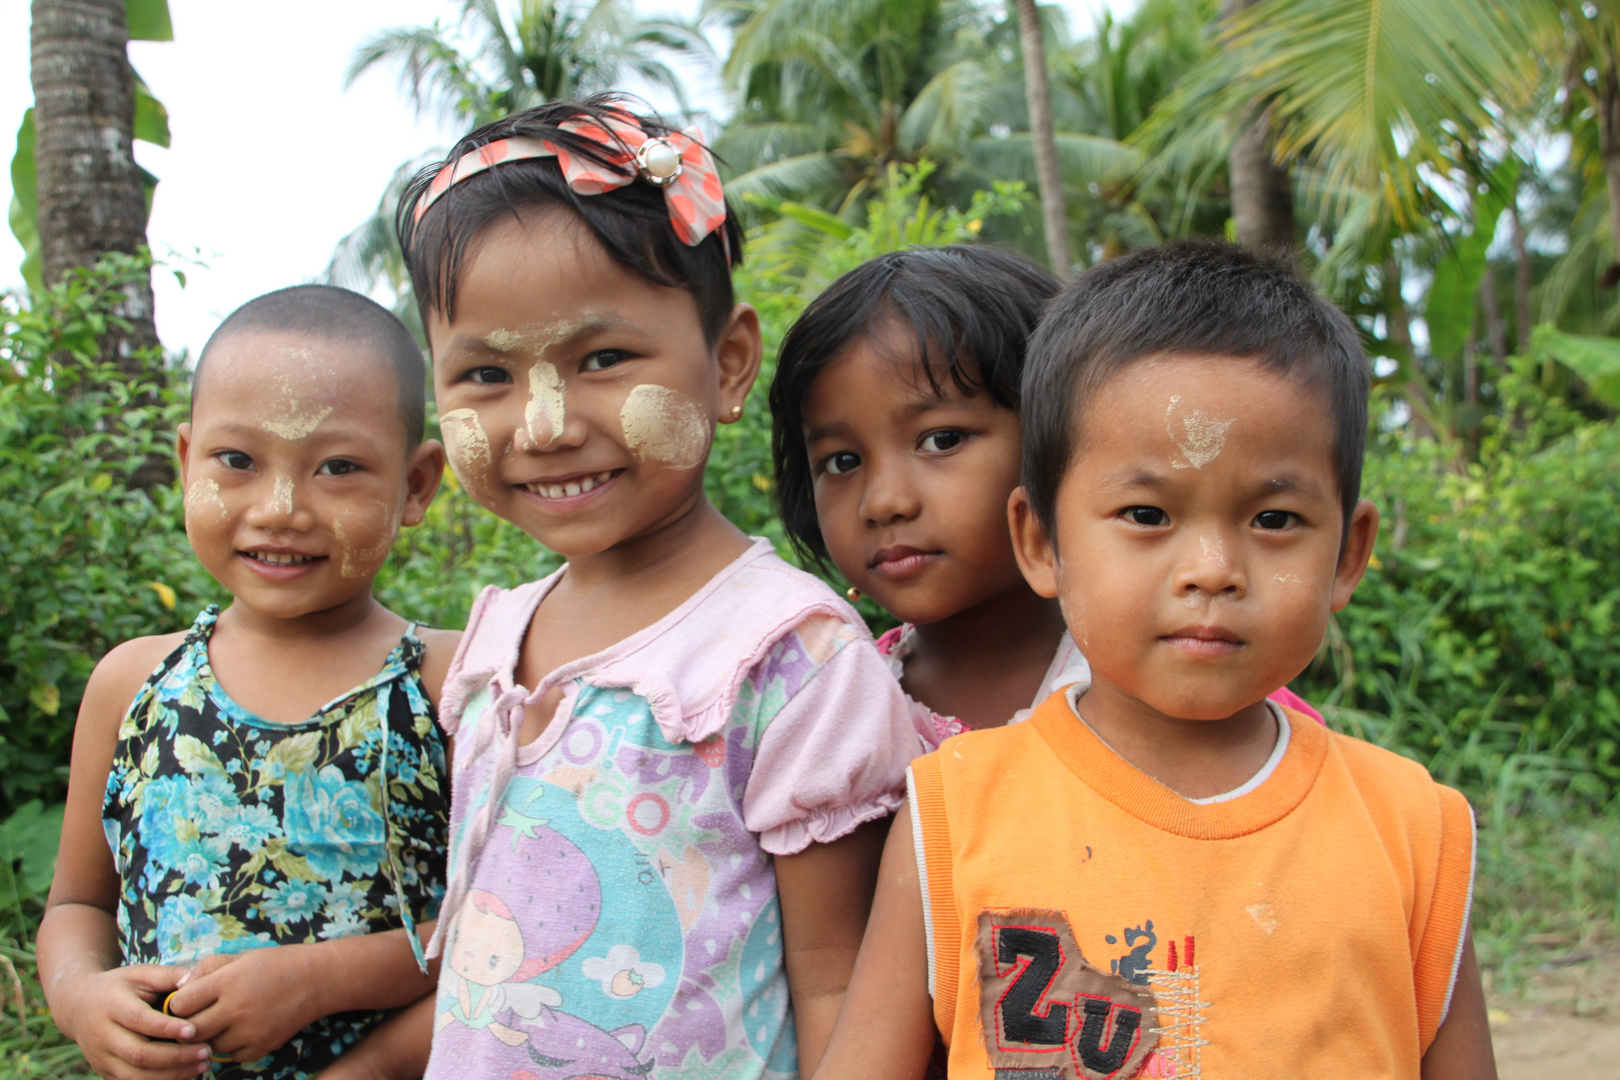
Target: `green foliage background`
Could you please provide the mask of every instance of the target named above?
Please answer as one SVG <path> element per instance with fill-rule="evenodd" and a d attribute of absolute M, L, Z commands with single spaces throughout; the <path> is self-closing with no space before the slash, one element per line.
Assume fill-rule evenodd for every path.
<path fill-rule="evenodd" d="M 1316 664 L 1296 683 L 1338 726 L 1416 758 L 1469 794 L 1482 818 L 1478 921 L 1483 962 L 1511 978 L 1528 933 L 1571 939 L 1620 930 L 1620 847 L 1615 826 L 1620 654 L 1613 646 L 1620 589 L 1620 427 L 1577 410 L 1544 390 L 1537 362 L 1520 360 L 1498 383 L 1504 406 L 1471 456 L 1457 440 L 1415 435 L 1410 424 L 1373 432 L 1364 491 L 1385 513 L 1377 559 L 1354 602 L 1336 618 Z M 96 338 L 109 318 L 105 298 L 147 263 L 116 255 L 26 305 L 11 297 L 0 311 L 0 564 L 7 576 L 0 607 L 0 968 L 34 962 L 30 943 L 52 867 L 74 715 L 94 662 L 121 639 L 181 629 L 204 603 L 227 600 L 188 550 L 178 485 L 138 491 L 131 482 L 150 454 L 166 453 L 187 407 L 184 372 L 135 381 L 97 362 Z M 1017 184 L 982 192 L 967 211 L 933 209 L 924 194 L 925 167 L 897 171 L 858 229 L 807 207 L 779 202 L 776 223 L 757 230 L 737 290 L 761 311 L 768 357 L 752 407 L 718 434 L 707 479 L 710 496 L 733 521 L 786 547 L 770 500 L 769 417 L 761 402 L 781 335 L 811 296 L 842 271 L 896 246 L 972 241 L 994 215 L 1020 213 L 1029 197 Z M 422 526 L 404 531 L 377 586 L 380 599 L 401 613 L 440 626 L 459 626 L 480 586 L 528 581 L 556 567 L 556 558 L 514 527 L 484 512 L 449 477 Z M 19 1022 L 0 1017 L 0 1049 L 13 1048 L 19 1076 L 61 1076 L 76 1068 L 77 1052 L 49 1027 L 34 982 L 15 983 Z M 1391 418 L 1397 399 L 1381 389 L 1373 415 Z"/>

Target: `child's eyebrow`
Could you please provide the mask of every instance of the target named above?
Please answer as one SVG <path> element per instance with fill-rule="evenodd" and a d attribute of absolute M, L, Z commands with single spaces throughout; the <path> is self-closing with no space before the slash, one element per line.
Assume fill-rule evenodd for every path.
<path fill-rule="evenodd" d="M 1321 485 L 1312 479 L 1296 473 L 1284 473 L 1256 482 L 1251 489 L 1253 498 L 1258 499 L 1286 493 L 1296 494 L 1304 498 L 1321 498 L 1323 494 Z M 1127 466 L 1104 478 L 1101 485 L 1106 488 L 1163 490 L 1174 486 L 1176 480 L 1182 478 L 1138 466 Z"/>
<path fill-rule="evenodd" d="M 1108 488 L 1137 488 L 1160 489 L 1171 487 L 1171 477 L 1137 466 L 1127 466 L 1104 478 L 1102 486 Z"/>
<path fill-rule="evenodd" d="M 1260 482 L 1255 485 L 1255 492 L 1258 497 L 1287 493 L 1295 493 L 1307 498 L 1318 498 L 1322 496 L 1322 487 L 1317 482 L 1301 475 L 1290 473 L 1285 473 Z"/>
<path fill-rule="evenodd" d="M 849 431 L 849 425 L 842 420 L 806 428 L 804 436 L 806 444 L 810 444 L 822 439 L 845 436 Z"/>
<path fill-rule="evenodd" d="M 449 361 L 531 351 L 540 356 L 553 348 L 566 347 L 594 335 L 609 332 L 640 332 L 645 329 L 633 320 L 615 315 L 590 315 L 578 320 L 558 320 L 550 324 L 534 324 L 520 331 L 501 330 L 479 336 L 460 331 L 453 336 L 446 349 L 445 359 Z"/>

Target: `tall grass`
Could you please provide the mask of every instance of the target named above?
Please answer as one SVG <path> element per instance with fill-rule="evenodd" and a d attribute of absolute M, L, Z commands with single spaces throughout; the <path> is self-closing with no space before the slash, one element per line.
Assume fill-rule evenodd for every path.
<path fill-rule="evenodd" d="M 1321 707 L 1332 727 L 1422 762 L 1437 780 L 1464 791 L 1473 806 L 1478 830 L 1473 925 L 1481 965 L 1494 970 L 1496 988 L 1512 991 L 1551 948 L 1568 954 L 1577 946 L 1620 939 L 1620 800 L 1608 794 L 1610 785 L 1569 749 L 1570 731 L 1544 744 L 1531 723 L 1502 719 L 1495 707 L 1504 692 L 1499 687 L 1478 723 L 1462 732 L 1416 693 L 1417 673 L 1424 667 L 1424 627 L 1433 611 L 1401 621 L 1392 635 L 1402 661 L 1394 670 L 1380 669 L 1354 676 L 1371 686 L 1382 711 L 1339 707 L 1337 689 Z M 1330 632 L 1326 649 L 1330 656 L 1339 648 L 1335 633 Z M 1340 677 L 1353 677 L 1346 666 Z"/>

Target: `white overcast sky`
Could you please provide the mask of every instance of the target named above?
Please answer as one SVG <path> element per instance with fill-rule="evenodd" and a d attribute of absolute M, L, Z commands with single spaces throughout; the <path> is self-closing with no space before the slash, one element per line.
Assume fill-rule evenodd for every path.
<path fill-rule="evenodd" d="M 219 320 L 240 303 L 270 289 L 319 278 L 338 240 L 369 216 L 396 166 L 460 133 L 441 130 L 432 118 L 417 119 L 401 97 L 393 71 L 376 71 L 344 91 L 342 75 L 354 46 L 377 29 L 452 19 L 460 5 L 453 0 L 280 0 L 272 5 L 199 0 L 169 0 L 176 40 L 165 43 L 132 42 L 132 63 L 169 111 L 172 143 L 168 150 L 137 143 L 138 160 L 160 178 L 147 235 L 155 254 L 187 275 L 186 287 L 161 270 L 155 279 L 158 330 L 166 348 L 196 353 Z M 0 24 L 0 208 L 11 203 L 9 167 L 17 124 L 31 101 L 27 7 L 13 2 Z M 1106 7 L 1121 15 L 1136 7 L 1136 0 L 1061 0 L 1075 32 L 1090 26 L 1095 11 Z M 20 248 L 8 228 L 0 229 L 0 289 L 20 287 Z M 699 0 L 637 0 L 644 15 L 694 14 Z M 724 107 L 717 87 L 693 88 L 699 99 Z"/>

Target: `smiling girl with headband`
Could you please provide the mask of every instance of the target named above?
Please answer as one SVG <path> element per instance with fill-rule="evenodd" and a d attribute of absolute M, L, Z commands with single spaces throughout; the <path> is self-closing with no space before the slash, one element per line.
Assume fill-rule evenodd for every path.
<path fill-rule="evenodd" d="M 562 571 L 514 589 L 487 588 L 477 601 L 447 680 L 442 720 L 454 736 L 452 835 L 439 993 L 343 1062 L 344 1075 L 419 1075 L 432 1031 L 428 1077 L 769 1077 L 812 1071 L 826 1040 L 864 930 L 885 819 L 903 797 L 904 767 L 917 748 L 904 699 L 857 614 L 825 586 L 732 526 L 706 498 L 702 480 L 716 425 L 739 419 L 762 356 L 756 311 L 733 301 L 730 273 L 741 252 L 741 235 L 701 138 L 628 113 L 613 97 L 529 109 L 474 132 L 408 189 L 399 213 L 401 238 L 432 349 L 436 392 L 452 468 L 479 503 L 567 558 Z"/>

